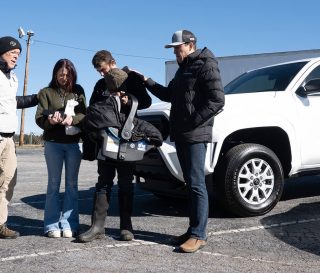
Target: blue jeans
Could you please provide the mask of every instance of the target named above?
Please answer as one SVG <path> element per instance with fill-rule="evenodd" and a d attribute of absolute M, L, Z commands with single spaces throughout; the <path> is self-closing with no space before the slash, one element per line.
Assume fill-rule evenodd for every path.
<path fill-rule="evenodd" d="M 69 143 L 71 144 L 58 143 L 46 141 L 44 151 L 48 174 L 48 181 L 44 217 L 44 232 L 59 230 L 71 230 L 77 232 L 79 225 L 78 200 L 78 176 L 81 160 L 81 153 L 78 143 Z M 62 206 L 60 206 L 59 194 L 63 164 L 65 164 L 65 191 Z M 61 207 L 62 207 L 62 214 L 61 211 Z"/>
<path fill-rule="evenodd" d="M 176 141 L 175 144 L 178 158 L 183 172 L 183 176 L 187 185 L 189 198 L 189 227 L 187 232 L 189 233 L 190 237 L 202 240 L 207 240 L 206 230 L 209 210 L 208 195 L 205 180 L 204 168 L 206 149 L 206 143 L 189 143 L 181 141 Z"/>

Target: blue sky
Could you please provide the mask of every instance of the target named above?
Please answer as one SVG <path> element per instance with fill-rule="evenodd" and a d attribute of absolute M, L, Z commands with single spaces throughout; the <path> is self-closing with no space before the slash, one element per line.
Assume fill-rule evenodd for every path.
<path fill-rule="evenodd" d="M 173 32 L 180 29 L 189 29 L 198 37 L 198 48 L 208 47 L 218 56 L 225 56 L 312 49 L 320 49 L 319 20 L 320 0 L 270 0 L 266 1 L 242 0 L 198 0 L 163 0 L 159 1 L 145 0 L 89 0 L 41 0 L 18 0 L 14 1 L 1 1 L 1 11 L 0 36 L 13 36 L 18 38 L 17 30 L 21 25 L 26 32 L 31 29 L 35 34 L 30 49 L 29 76 L 27 94 L 36 93 L 50 81 L 54 64 L 59 58 L 68 58 L 75 64 L 78 74 L 78 83 L 84 87 L 88 101 L 95 83 L 100 77 L 90 64 L 95 51 L 106 49 L 113 53 L 119 67 L 127 65 L 140 71 L 162 84 L 165 82 L 165 60 L 174 60 L 173 49 L 164 49 L 164 44 L 170 42 Z M 26 39 L 21 41 L 23 52 L 15 71 L 19 78 L 20 86 L 17 94 L 22 94 L 25 68 Z M 35 107 L 26 110 L 25 133 L 33 132 L 39 135 L 42 131 L 34 122 Z"/>

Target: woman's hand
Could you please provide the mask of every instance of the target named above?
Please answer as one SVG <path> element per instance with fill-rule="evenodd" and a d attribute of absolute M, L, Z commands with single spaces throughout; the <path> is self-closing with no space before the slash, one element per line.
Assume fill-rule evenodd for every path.
<path fill-rule="evenodd" d="M 68 125 L 68 126 L 72 125 L 73 120 L 72 116 L 66 116 L 61 123 L 63 125 Z"/>
<path fill-rule="evenodd" d="M 48 120 L 51 125 L 55 125 L 62 122 L 63 120 L 63 118 L 60 112 L 58 111 L 55 112 L 55 113 L 48 116 Z"/>

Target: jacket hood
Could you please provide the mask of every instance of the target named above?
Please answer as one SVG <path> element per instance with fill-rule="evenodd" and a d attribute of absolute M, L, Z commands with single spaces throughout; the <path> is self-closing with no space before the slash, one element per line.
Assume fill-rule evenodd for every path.
<path fill-rule="evenodd" d="M 200 49 L 195 51 L 195 53 L 199 53 L 197 55 L 198 59 L 204 59 L 202 60 L 210 58 L 211 59 L 215 59 L 215 55 L 207 48 L 206 47 L 201 50 Z"/>
<path fill-rule="evenodd" d="M 198 49 L 194 52 L 187 56 L 189 57 L 185 58 L 181 64 L 178 65 L 183 66 L 189 63 L 191 63 L 197 60 L 201 60 L 206 61 L 204 60 L 210 59 L 215 60 L 215 55 L 206 47 L 202 48 L 204 49 Z"/>

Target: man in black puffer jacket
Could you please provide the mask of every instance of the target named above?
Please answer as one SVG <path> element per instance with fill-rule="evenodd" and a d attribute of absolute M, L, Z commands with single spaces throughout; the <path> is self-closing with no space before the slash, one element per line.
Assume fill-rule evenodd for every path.
<path fill-rule="evenodd" d="M 209 207 L 208 202 L 208 196 L 205 181 L 204 166 L 206 150 L 206 144 L 212 141 L 212 129 L 214 116 L 221 110 L 224 105 L 224 93 L 217 61 L 212 52 L 206 48 L 196 50 L 196 37 L 192 32 L 185 30 L 181 30 L 174 33 L 172 37 L 172 43 L 165 46 L 167 48 L 173 47 L 179 67 L 172 81 L 165 87 L 155 82 L 150 78 L 144 77 L 146 87 L 156 96 L 162 100 L 171 103 L 170 122 L 170 134 L 171 140 L 175 142 L 178 157 L 183 173 L 184 179 L 188 187 L 190 207 L 189 220 L 189 227 L 186 233 L 182 235 L 172 239 L 172 243 L 180 246 L 181 252 L 194 252 L 203 247 L 206 243 L 206 230 Z"/>

